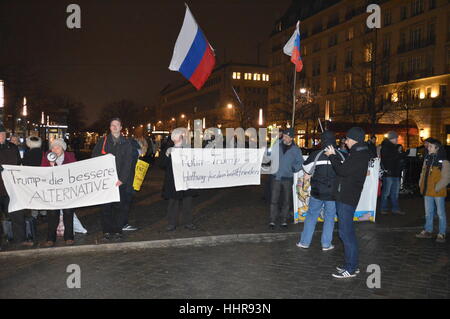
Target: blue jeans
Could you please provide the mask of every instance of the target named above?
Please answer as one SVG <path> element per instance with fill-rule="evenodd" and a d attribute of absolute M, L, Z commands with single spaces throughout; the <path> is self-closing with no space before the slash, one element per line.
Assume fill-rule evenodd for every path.
<path fill-rule="evenodd" d="M 345 262 L 344 268 L 350 273 L 354 273 L 358 266 L 358 246 L 355 232 L 353 219 L 356 207 L 351 206 L 340 202 L 336 202 L 336 208 L 338 217 L 339 235 L 342 241 L 344 246 Z"/>
<path fill-rule="evenodd" d="M 439 234 L 446 234 L 446 230 L 447 226 L 446 218 L 445 197 L 438 197 L 424 196 L 425 210 L 425 216 L 426 222 L 425 227 L 425 231 L 432 233 L 433 231 L 433 222 L 434 216 L 436 212 L 437 207 L 437 214 L 439 218 Z"/>
<path fill-rule="evenodd" d="M 398 177 L 383 177 L 383 179 L 381 205 L 382 210 L 384 211 L 388 210 L 388 198 L 389 196 L 392 204 L 392 212 L 396 212 L 400 211 L 398 200 L 400 187 L 400 178 Z"/>
<path fill-rule="evenodd" d="M 309 246 L 311 242 L 317 221 L 321 210 L 324 206 L 324 222 L 321 243 L 322 241 L 322 247 L 327 248 L 332 245 L 333 232 L 334 228 L 336 213 L 336 205 L 334 201 L 324 201 L 316 199 L 311 196 L 309 203 L 309 207 L 304 224 L 304 228 L 301 236 L 300 243 L 305 246 Z"/>

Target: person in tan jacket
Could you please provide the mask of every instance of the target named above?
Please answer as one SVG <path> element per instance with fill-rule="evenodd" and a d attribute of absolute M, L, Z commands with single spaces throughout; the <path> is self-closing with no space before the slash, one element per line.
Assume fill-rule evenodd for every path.
<path fill-rule="evenodd" d="M 433 228 L 433 221 L 436 211 L 439 218 L 439 232 L 435 241 L 442 243 L 446 242 L 446 230 L 447 224 L 446 220 L 445 199 L 447 195 L 447 186 L 450 182 L 450 164 L 446 156 L 445 150 L 441 143 L 437 140 L 431 139 L 428 146 L 428 153 L 424 160 L 422 171 L 419 182 L 420 189 L 421 193 L 424 197 L 426 223 L 423 231 L 415 236 L 418 238 L 432 238 Z"/>

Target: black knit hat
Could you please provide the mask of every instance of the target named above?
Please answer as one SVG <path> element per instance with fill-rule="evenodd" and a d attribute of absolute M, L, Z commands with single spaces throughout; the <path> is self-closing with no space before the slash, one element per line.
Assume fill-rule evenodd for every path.
<path fill-rule="evenodd" d="M 288 129 L 286 129 L 283 133 L 283 134 L 288 136 L 292 138 L 296 137 L 295 136 L 294 129 L 292 128 Z"/>
<path fill-rule="evenodd" d="M 347 133 L 347 137 L 360 143 L 364 142 L 365 138 L 365 133 L 363 129 L 359 127 L 352 127 Z"/>

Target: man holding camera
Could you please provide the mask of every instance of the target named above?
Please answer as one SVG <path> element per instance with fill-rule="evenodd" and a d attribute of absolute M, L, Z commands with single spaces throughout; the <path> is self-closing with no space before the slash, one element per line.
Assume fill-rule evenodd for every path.
<path fill-rule="evenodd" d="M 337 154 L 333 146 L 327 147 L 325 154 L 328 156 L 336 173 L 337 177 L 335 188 L 336 209 L 338 217 L 339 235 L 344 245 L 345 261 L 345 265 L 336 267 L 337 272 L 333 274 L 333 277 L 341 279 L 354 277 L 359 273 L 358 264 L 358 246 L 353 222 L 354 214 L 361 196 L 368 170 L 368 166 L 371 156 L 368 146 L 364 143 L 365 131 L 358 127 L 353 127 L 348 131 L 345 143 L 350 151 L 348 156 L 344 162 Z"/>

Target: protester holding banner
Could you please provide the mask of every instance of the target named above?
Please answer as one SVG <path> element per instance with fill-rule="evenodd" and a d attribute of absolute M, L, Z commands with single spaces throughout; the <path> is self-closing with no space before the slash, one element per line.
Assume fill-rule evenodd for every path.
<path fill-rule="evenodd" d="M 111 134 L 109 134 L 99 140 L 93 150 L 92 155 L 94 157 L 110 154 L 115 156 L 116 167 L 118 176 L 118 180 L 115 186 L 119 187 L 121 201 L 118 203 L 115 202 L 104 205 L 102 213 L 102 226 L 105 240 L 116 239 L 121 239 L 124 217 L 126 213 L 126 190 L 132 174 L 131 164 L 133 156 L 132 147 L 130 141 L 121 134 L 122 127 L 122 123 L 119 118 L 115 118 L 110 121 L 110 130 Z"/>
<path fill-rule="evenodd" d="M 354 218 L 354 214 L 359 202 L 368 171 L 368 166 L 371 156 L 368 147 L 364 142 L 365 135 L 364 130 L 358 127 L 353 127 L 347 132 L 346 144 L 350 151 L 349 155 L 345 161 L 339 156 L 333 146 L 328 146 L 325 153 L 329 158 L 337 175 L 335 187 L 336 208 L 339 221 L 339 235 L 344 244 L 345 260 L 345 265 L 337 267 L 337 272 L 332 275 L 336 278 L 348 278 L 355 277 L 359 271 L 358 266 L 358 246 L 353 222 Z"/>
<path fill-rule="evenodd" d="M 136 231 L 137 228 L 129 224 L 129 215 L 131 208 L 133 197 L 135 192 L 133 188 L 133 183 L 135 175 L 136 164 L 140 156 L 142 151 L 141 145 L 136 139 L 132 138 L 128 140 L 131 142 L 132 150 L 132 155 L 129 181 L 126 184 L 126 197 L 124 200 L 124 204 L 126 207 L 123 217 L 122 230 L 125 231 Z"/>
<path fill-rule="evenodd" d="M 179 218 L 181 217 L 186 229 L 195 230 L 196 228 L 193 222 L 192 210 L 193 210 L 192 204 L 193 198 L 196 194 L 196 191 L 191 189 L 184 191 L 176 191 L 172 163 L 171 153 L 173 149 L 171 146 L 162 155 L 161 166 L 165 171 L 165 177 L 162 191 L 162 195 L 164 199 L 168 200 L 168 224 L 167 231 L 174 231 L 178 225 Z M 182 130 L 175 129 L 172 133 L 171 138 L 174 144 L 174 148 L 183 148 L 184 134 Z"/>
<path fill-rule="evenodd" d="M 42 159 L 41 167 L 53 167 L 76 162 L 75 154 L 71 152 L 67 152 L 67 145 L 63 139 L 59 138 L 53 140 L 50 145 L 50 151 L 45 153 Z M 60 219 L 60 210 L 50 210 L 47 212 L 48 226 L 47 240 L 46 247 L 52 247 L 55 245 L 57 236 L 57 230 Z M 74 245 L 74 232 L 73 228 L 74 214 L 74 209 L 63 209 L 64 235 L 65 245 Z M 48 153 L 53 153 L 57 156 L 54 158 Z"/>
<path fill-rule="evenodd" d="M 291 190 L 293 183 L 293 174 L 301 170 L 303 161 L 302 153 L 299 147 L 294 142 L 294 131 L 292 128 L 285 131 L 282 139 L 279 143 L 279 168 L 277 172 L 273 174 L 271 192 L 270 222 L 268 226 L 272 229 L 275 228 L 277 219 L 280 214 L 280 210 L 279 206 L 281 206 L 281 210 L 280 223 L 282 228 L 287 228 L 287 220 L 289 211 Z"/>
<path fill-rule="evenodd" d="M 416 235 L 417 238 L 423 238 L 427 239 L 432 238 L 434 218 L 436 211 L 439 218 L 439 232 L 436 239 L 436 242 L 445 244 L 447 227 L 445 201 L 447 194 L 447 186 L 450 182 L 450 166 L 444 147 L 438 140 L 430 139 L 428 142 L 428 153 L 425 158 L 419 182 L 421 193 L 424 197 L 425 209 L 425 215 L 426 223 L 423 231 Z"/>
<path fill-rule="evenodd" d="M 309 201 L 309 207 L 304 224 L 304 228 L 300 240 L 297 246 L 304 249 L 308 249 L 310 245 L 314 232 L 316 224 L 322 210 L 324 211 L 324 222 L 322 236 L 322 251 L 328 251 L 334 249 L 332 243 L 336 212 L 336 205 L 333 190 L 336 178 L 336 174 L 329 159 L 325 154 L 325 149 L 330 145 L 336 148 L 336 138 L 334 132 L 330 131 L 326 131 L 321 134 L 321 141 L 322 149 L 311 153 L 308 158 L 303 164 L 304 178 L 311 180 L 311 195 Z M 344 156 L 337 150 L 336 153 L 344 160 Z"/>
<path fill-rule="evenodd" d="M 25 153 L 22 162 L 23 166 L 31 166 L 36 167 L 41 166 L 43 154 L 42 147 L 42 141 L 40 137 L 35 136 L 27 137 L 26 142 L 28 149 Z M 36 218 L 39 216 L 46 216 L 47 212 L 43 211 L 32 210 L 31 213 L 32 217 Z"/>
<path fill-rule="evenodd" d="M 7 213 L 9 212 L 8 208 L 10 199 L 4 185 L 3 178 L 0 178 L 0 208 L 5 218 L 10 218 L 12 223 L 12 230 L 14 241 L 19 242 L 24 246 L 33 246 L 33 242 L 26 240 L 25 227 L 25 211 L 21 210 L 13 212 Z M 18 147 L 14 144 L 6 140 L 6 131 L 4 126 L 0 122 L 0 165 L 21 165 L 21 159 Z"/>

